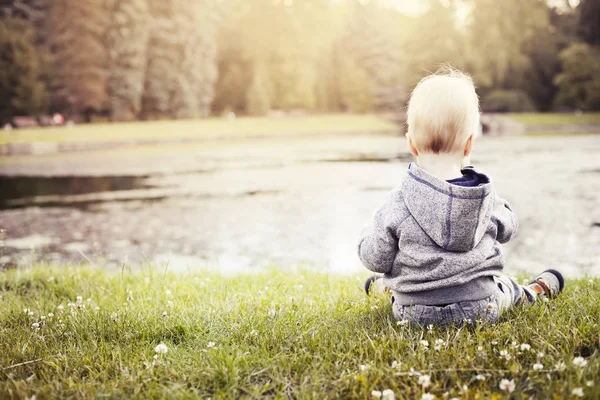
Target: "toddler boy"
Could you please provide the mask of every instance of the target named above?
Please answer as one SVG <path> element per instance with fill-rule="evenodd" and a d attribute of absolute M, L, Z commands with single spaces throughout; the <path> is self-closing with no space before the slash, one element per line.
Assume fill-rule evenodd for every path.
<path fill-rule="evenodd" d="M 537 296 L 555 297 L 564 287 L 563 276 L 556 270 L 543 271 L 529 286 L 522 286 L 503 274 L 503 256 L 500 244 L 508 242 L 516 233 L 518 226 L 517 218 L 506 201 L 497 196 L 490 177 L 470 166 L 470 156 L 475 136 L 480 131 L 479 103 L 471 77 L 459 71 L 446 68 L 421 80 L 411 95 L 407 114 L 408 130 L 406 135 L 410 151 L 416 158 L 416 162 L 409 165 L 406 177 L 390 194 L 386 202 L 375 214 L 372 226 L 365 229 L 358 247 L 359 256 L 365 267 L 374 272 L 383 274 L 383 283 L 392 293 L 393 313 L 396 318 L 425 326 L 430 324 L 443 325 L 481 319 L 490 322 L 496 321 L 501 313 L 513 304 L 535 303 Z M 373 279 L 367 280 L 367 292 Z"/>

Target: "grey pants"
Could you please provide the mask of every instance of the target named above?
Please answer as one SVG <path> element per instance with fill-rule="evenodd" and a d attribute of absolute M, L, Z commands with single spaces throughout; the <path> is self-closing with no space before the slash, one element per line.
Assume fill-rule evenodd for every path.
<path fill-rule="evenodd" d="M 495 322 L 503 312 L 513 305 L 522 303 L 531 304 L 536 303 L 536 293 L 528 287 L 520 285 L 506 275 L 494 279 L 497 286 L 497 291 L 487 298 L 479 300 L 454 303 L 443 306 L 411 305 L 402 305 L 395 303 L 392 294 L 393 314 L 397 320 L 406 320 L 413 324 L 417 324 L 423 327 L 430 325 L 444 326 L 455 323 L 461 325 L 465 323 L 474 323 L 479 320 L 491 323 Z"/>

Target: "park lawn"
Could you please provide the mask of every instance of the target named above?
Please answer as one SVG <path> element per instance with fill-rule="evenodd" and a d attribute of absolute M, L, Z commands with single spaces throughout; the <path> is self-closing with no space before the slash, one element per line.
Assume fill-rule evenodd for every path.
<path fill-rule="evenodd" d="M 88 398 L 92 397 L 135 398 L 349 398 L 370 399 L 372 390 L 392 389 L 399 398 L 414 399 L 429 391 L 438 399 L 456 397 L 466 399 L 509 398 L 499 387 L 502 378 L 514 381 L 513 398 L 571 398 L 572 391 L 581 389 L 587 399 L 600 398 L 600 280 L 569 280 L 564 294 L 554 301 L 508 312 L 494 325 L 475 324 L 472 328 L 434 328 L 430 330 L 396 324 L 386 296 L 369 298 L 360 289 L 364 276 L 341 276 L 305 271 L 273 271 L 227 277 L 205 271 L 176 276 L 161 268 L 113 272 L 91 267 L 40 267 L 17 269 L 0 273 L 0 398 Z M 423 389 L 419 383 L 418 374 L 430 375 L 431 385 Z M 162 343 L 169 350 L 155 359 L 155 348 Z M 542 364 L 541 369 L 532 369 L 536 362 Z M 509 356 L 500 357 L 504 349 Z"/>
<path fill-rule="evenodd" d="M 261 136 L 268 136 L 337 133 L 395 132 L 399 130 L 395 124 L 373 115 L 332 114 L 301 117 L 247 117 L 230 120 L 222 118 L 215 118 L 191 120 L 169 120 L 120 123 L 104 123 L 79 125 L 72 127 L 57 127 L 22 129 L 16 129 L 9 132 L 0 130 L 0 145 L 10 143 L 54 142 L 58 143 L 73 142 L 98 142 L 183 139 L 242 138 Z"/>
<path fill-rule="evenodd" d="M 511 113 L 505 114 L 503 115 L 525 125 L 529 127 L 540 126 L 575 126 L 600 125 L 600 113 L 596 112 L 597 113 L 584 113 L 580 115 L 577 115 L 573 113 Z"/>

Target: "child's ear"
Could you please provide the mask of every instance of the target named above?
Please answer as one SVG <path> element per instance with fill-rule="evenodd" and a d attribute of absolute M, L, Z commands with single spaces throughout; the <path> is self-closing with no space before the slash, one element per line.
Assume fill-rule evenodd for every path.
<path fill-rule="evenodd" d="M 468 139 L 465 146 L 464 151 L 464 156 L 467 157 L 469 156 L 472 150 L 473 142 L 473 135 L 470 135 Z"/>
<path fill-rule="evenodd" d="M 418 151 L 418 150 L 414 144 L 409 134 L 407 132 L 406 134 L 406 138 L 407 136 L 409 150 L 414 157 L 418 157 L 419 152 Z"/>

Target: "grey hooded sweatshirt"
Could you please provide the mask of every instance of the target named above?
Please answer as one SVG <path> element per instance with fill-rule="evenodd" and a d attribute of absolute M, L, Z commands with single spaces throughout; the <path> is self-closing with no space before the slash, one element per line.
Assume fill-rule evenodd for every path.
<path fill-rule="evenodd" d="M 393 189 L 384 205 L 375 214 L 373 224 L 364 230 L 358 248 L 359 256 L 364 266 L 372 271 L 384 274 L 384 284 L 392 290 L 395 302 L 404 305 L 444 305 L 458 302 L 480 300 L 490 296 L 498 289 L 492 277 L 502 276 L 503 258 L 499 243 L 506 243 L 516 232 L 519 223 L 507 202 L 497 196 L 489 177 L 471 167 L 463 168 L 463 173 L 477 174 L 480 184 L 474 187 L 460 186 L 450 183 L 430 174 L 415 163 L 410 163 L 407 175 L 399 186 Z"/>

